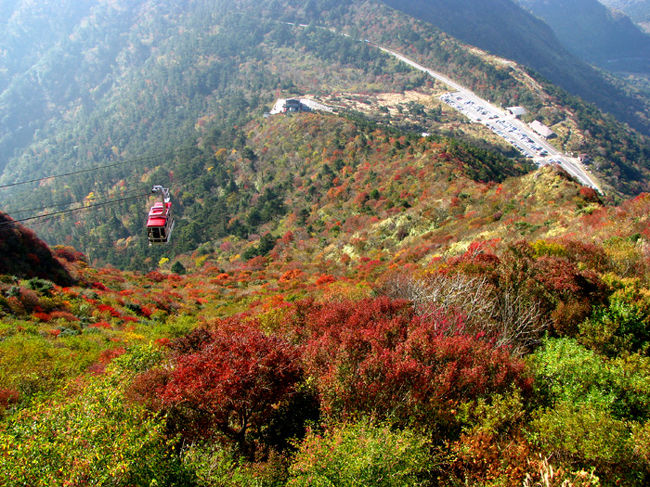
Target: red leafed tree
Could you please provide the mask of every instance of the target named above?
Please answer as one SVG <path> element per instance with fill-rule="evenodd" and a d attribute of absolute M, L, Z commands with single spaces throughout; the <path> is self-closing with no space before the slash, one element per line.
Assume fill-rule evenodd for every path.
<path fill-rule="evenodd" d="M 252 454 L 251 445 L 248 433 L 257 432 L 268 419 L 278 404 L 289 399 L 301 377 L 301 368 L 297 349 L 281 338 L 266 335 L 250 326 L 241 324 L 227 326 L 223 325 L 213 335 L 213 339 L 197 351 L 177 358 L 177 365 L 169 381 L 161 391 L 161 398 L 166 405 L 184 408 L 210 416 L 213 427 L 229 438 L 235 441 L 243 453 Z"/>
<path fill-rule="evenodd" d="M 450 329 L 463 330 L 456 322 L 451 323 L 445 316 L 432 314 L 424 318 L 416 316 L 409 302 L 382 297 L 359 302 L 345 301 L 316 305 L 305 315 L 305 322 L 312 335 L 306 338 L 304 357 L 307 371 L 317 379 L 324 408 L 332 413 L 346 415 L 361 411 L 408 421 L 415 420 L 430 423 L 446 419 L 453 422 L 451 411 L 460 403 L 495 393 L 505 393 L 513 387 L 528 391 L 531 385 L 525 370 L 524 363 L 512 357 L 506 349 L 497 347 L 476 337 L 457 333 L 451 335 L 447 333 Z"/>

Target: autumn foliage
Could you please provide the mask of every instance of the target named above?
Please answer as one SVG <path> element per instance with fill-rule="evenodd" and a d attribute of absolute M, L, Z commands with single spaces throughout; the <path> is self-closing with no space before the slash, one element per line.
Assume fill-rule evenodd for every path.
<path fill-rule="evenodd" d="M 185 409 L 210 417 L 205 434 L 209 435 L 215 431 L 236 442 L 242 452 L 250 452 L 250 433 L 256 433 L 267 422 L 277 404 L 288 400 L 294 392 L 302 374 L 297 349 L 280 337 L 267 336 L 252 327 L 242 323 L 218 328 L 196 351 L 178 356 L 175 368 L 166 384 L 158 390 L 162 402 L 169 407 Z"/>
<path fill-rule="evenodd" d="M 304 357 L 306 370 L 317 378 L 324 409 L 332 413 L 346 415 L 362 411 L 382 416 L 421 421 L 449 416 L 455 405 L 496 392 L 503 392 L 515 388 L 527 391 L 530 387 L 523 362 L 512 358 L 507 349 L 501 349 L 475 336 L 459 333 L 458 317 L 449 318 L 443 315 L 421 317 L 416 315 L 409 302 L 382 297 L 359 302 L 345 301 L 313 305 L 305 314 L 304 323 L 306 331 Z"/>
<path fill-rule="evenodd" d="M 62 285 L 69 285 L 74 283 L 74 279 L 59 261 L 54 257 L 52 252 L 46 244 L 31 230 L 17 223 L 9 216 L 0 211 L 0 253 L 2 257 L 0 261 L 0 274 L 12 274 L 26 278 L 37 277 L 47 279 Z"/>

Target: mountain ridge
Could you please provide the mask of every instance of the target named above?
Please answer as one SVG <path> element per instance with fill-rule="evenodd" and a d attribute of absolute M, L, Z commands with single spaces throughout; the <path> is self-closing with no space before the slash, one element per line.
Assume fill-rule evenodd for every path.
<path fill-rule="evenodd" d="M 626 14 L 647 32 L 650 32 L 650 8 L 644 0 L 601 0 L 601 3 L 611 8 L 620 10 Z"/>
<path fill-rule="evenodd" d="M 595 0 L 558 0 L 554 1 L 540 0 L 520 0 L 521 4 L 548 24 L 567 48 L 584 60 L 610 71 L 650 73 L 650 36 L 642 32 L 624 15 L 617 15 Z"/>

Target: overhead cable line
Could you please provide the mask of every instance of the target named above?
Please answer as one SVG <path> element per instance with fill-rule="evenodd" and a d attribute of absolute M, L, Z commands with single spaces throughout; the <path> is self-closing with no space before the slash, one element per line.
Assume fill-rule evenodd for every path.
<path fill-rule="evenodd" d="M 0 185 L 0 190 L 12 187 L 58 178 L 81 174 L 114 167 L 131 163 L 146 162 L 152 160 L 160 159 L 166 156 L 180 154 L 195 150 L 195 147 L 188 147 L 167 152 L 148 156 L 144 156 L 137 158 L 124 160 L 105 165 L 82 169 L 77 170 L 64 173 L 37 178 Z"/>
<path fill-rule="evenodd" d="M 3 207 L 3 212 L 10 215 L 36 212 L 49 210 L 50 211 L 68 209 L 68 207 L 79 204 L 83 204 L 82 202 L 76 201 L 70 201 L 72 202 L 57 204 L 53 204 L 49 206 L 45 206 L 36 208 L 24 209 L 4 209 Z M 127 192 L 122 193 L 118 196 L 124 197 L 136 194 L 140 194 L 142 190 L 132 190 Z M 90 198 L 88 202 L 92 201 Z"/>
<path fill-rule="evenodd" d="M 150 192 L 137 195 L 103 202 L 77 208 L 58 211 L 41 215 L 33 216 L 25 218 L 2 222 L 0 222 L 0 227 L 35 220 L 48 220 L 63 215 L 105 206 L 150 196 Z"/>
<path fill-rule="evenodd" d="M 78 201 L 73 201 L 68 203 L 55 204 L 36 208 L 26 209 L 7 209 L 3 208 L 2 212 L 8 215 L 19 214 L 42 211 L 49 210 L 67 209 L 67 207 L 77 204 L 83 204 Z M 196 178 L 196 175 L 188 175 L 184 177 L 176 180 L 175 179 L 174 184 L 182 184 L 187 182 Z M 118 196 L 127 197 L 131 195 L 140 195 L 142 190 L 140 189 L 133 190 L 125 191 Z"/>
<path fill-rule="evenodd" d="M 55 211 L 41 215 L 37 215 L 0 223 L 0 227 L 12 224 L 41 219 L 46 221 L 60 215 L 106 206 L 117 203 L 138 199 L 147 196 L 152 196 L 151 192 L 142 193 L 141 190 L 132 190 L 123 193 L 121 198 L 106 201 L 102 201 L 92 204 L 76 208 L 72 208 Z M 14 213 L 23 213 L 31 211 L 39 211 L 69 206 L 80 202 L 73 202 L 66 205 L 62 205 L 38 208 L 27 210 L 18 210 Z M 189 175 L 176 181 L 176 184 L 182 184 L 196 177 L 193 175 Z M 8 212 L 3 212 L 6 214 L 9 216 Z M 134 196 L 128 196 L 132 194 Z"/>
<path fill-rule="evenodd" d="M 20 214 L 49 210 L 53 210 L 66 209 L 76 204 L 83 204 L 78 201 L 72 201 L 67 203 L 53 204 L 49 206 L 44 206 L 36 208 L 24 209 L 10 209 L 3 208 L 2 210 L 4 213 L 9 215 Z M 121 197 L 126 197 L 131 195 L 140 194 L 142 190 L 138 189 L 139 190 L 133 190 L 122 192 L 118 195 Z"/>

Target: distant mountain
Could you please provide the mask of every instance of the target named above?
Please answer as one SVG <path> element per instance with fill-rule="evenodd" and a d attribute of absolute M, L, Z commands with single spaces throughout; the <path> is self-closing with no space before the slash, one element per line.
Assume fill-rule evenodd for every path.
<path fill-rule="evenodd" d="M 128 9 L 116 2 L 105 3 L 94 0 L 72 0 L 32 2 L 27 0 L 11 1 L 4 0 L 0 8 L 0 88 L 0 171 L 13 155 L 32 141 L 35 134 L 44 127 L 47 120 L 65 117 L 68 110 L 82 106 L 89 110 L 113 84 L 117 62 L 116 57 L 131 41 L 124 35 L 137 20 L 140 13 L 138 2 L 133 2 Z"/>
<path fill-rule="evenodd" d="M 650 35 L 644 33 L 624 14 L 612 11 L 596 0 L 519 0 L 522 5 L 549 24 L 559 39 L 570 51 L 584 60 L 610 71 L 650 73 Z"/>
<path fill-rule="evenodd" d="M 4 213 L 0 212 L 0 275 L 7 274 L 23 278 L 32 278 L 36 277 L 46 279 L 61 285 L 71 285 L 75 281 L 59 261 L 54 258 L 49 247 L 30 230 L 15 222 Z"/>
<path fill-rule="evenodd" d="M 479 2 L 472 0 L 383 0 L 387 5 L 427 22 L 463 41 L 502 57 L 508 58 L 530 67 L 554 83 L 611 113 L 621 120 L 628 123 L 650 135 L 650 125 L 636 114 L 639 102 L 617 87 L 589 65 L 570 53 L 562 44 L 548 25 L 511 0 L 483 0 Z"/>
<path fill-rule="evenodd" d="M 628 15 L 631 19 L 642 27 L 645 31 L 650 33 L 650 3 L 646 0 L 600 0 L 601 3 L 611 8 L 619 10 Z"/>

